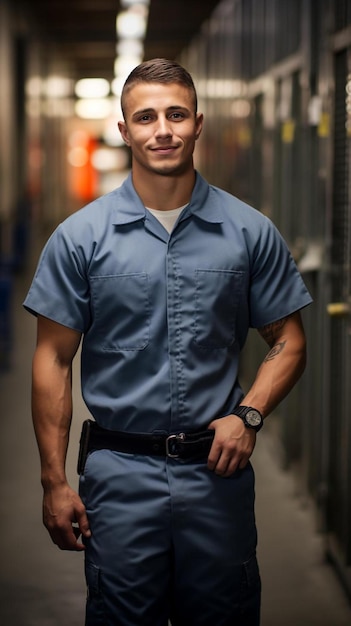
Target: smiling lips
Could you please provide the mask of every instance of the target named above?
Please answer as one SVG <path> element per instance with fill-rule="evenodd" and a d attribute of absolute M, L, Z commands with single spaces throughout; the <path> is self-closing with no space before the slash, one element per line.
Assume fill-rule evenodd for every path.
<path fill-rule="evenodd" d="M 177 146 L 169 145 L 171 146 L 160 146 L 150 149 L 154 152 L 163 153 L 168 153 L 172 152 L 177 149 Z"/>

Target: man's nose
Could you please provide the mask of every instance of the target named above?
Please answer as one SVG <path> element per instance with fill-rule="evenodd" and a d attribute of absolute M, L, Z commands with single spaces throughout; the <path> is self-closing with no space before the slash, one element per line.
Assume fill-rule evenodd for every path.
<path fill-rule="evenodd" d="M 163 137 L 167 137 L 173 134 L 172 133 L 172 132 L 170 123 L 166 116 L 159 116 L 157 120 L 156 135 L 156 136 Z"/>

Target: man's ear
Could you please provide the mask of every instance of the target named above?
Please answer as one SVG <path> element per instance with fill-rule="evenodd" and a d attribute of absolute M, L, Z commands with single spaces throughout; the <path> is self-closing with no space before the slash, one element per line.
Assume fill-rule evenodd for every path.
<path fill-rule="evenodd" d="M 202 113 L 197 113 L 196 116 L 196 130 L 195 139 L 197 140 L 199 137 L 202 131 L 203 125 L 204 117 Z"/>
<path fill-rule="evenodd" d="M 126 144 L 128 146 L 130 146 L 130 144 L 128 132 L 127 127 L 125 122 L 119 121 L 118 123 L 118 127 L 123 140 Z"/>

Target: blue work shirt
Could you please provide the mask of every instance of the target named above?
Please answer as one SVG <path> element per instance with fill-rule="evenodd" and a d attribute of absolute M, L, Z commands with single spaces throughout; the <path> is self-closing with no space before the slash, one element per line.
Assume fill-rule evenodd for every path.
<path fill-rule="evenodd" d="M 24 304 L 28 310 L 83 333 L 82 353 L 82 393 L 89 410 L 100 425 L 106 428 L 138 432 L 158 430 L 173 432 L 203 429 L 215 418 L 229 414 L 242 398 L 242 392 L 238 379 L 239 356 L 250 326 L 259 328 L 297 311 L 312 301 L 283 239 L 269 219 L 233 196 L 209 184 L 197 173 L 196 182 L 189 205 L 184 209 L 170 235 L 159 222 L 144 206 L 133 186 L 131 174 L 121 187 L 91 203 L 65 220 L 55 231 L 44 248 L 34 279 Z"/>

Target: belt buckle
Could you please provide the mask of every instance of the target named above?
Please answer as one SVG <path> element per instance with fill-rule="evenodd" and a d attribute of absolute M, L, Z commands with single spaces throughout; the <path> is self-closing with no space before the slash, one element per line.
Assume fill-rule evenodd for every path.
<path fill-rule="evenodd" d="M 166 451 L 166 456 L 170 458 L 176 459 L 180 457 L 179 451 L 178 453 L 177 450 L 177 444 L 180 442 L 184 441 L 185 437 L 185 433 L 180 433 L 178 434 L 173 434 L 168 436 L 165 443 Z"/>

